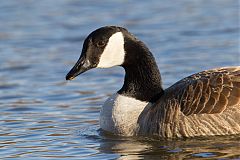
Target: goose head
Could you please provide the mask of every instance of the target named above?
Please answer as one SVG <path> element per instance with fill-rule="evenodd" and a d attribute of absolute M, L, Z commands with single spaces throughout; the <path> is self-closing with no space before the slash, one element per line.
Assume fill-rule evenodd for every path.
<path fill-rule="evenodd" d="M 133 35 L 124 28 L 116 26 L 107 26 L 98 29 L 89 34 L 85 40 L 83 44 L 82 52 L 79 59 L 74 66 L 69 72 L 66 76 L 66 80 L 71 80 L 80 74 L 90 69 L 95 68 L 108 68 L 116 66 L 120 66 L 124 68 L 125 74 L 124 83 L 122 87 L 117 93 L 123 95 L 134 98 L 138 100 L 152 102 L 162 95 L 163 91 L 162 87 L 160 71 L 152 54 L 145 44 L 139 40 Z"/>
<path fill-rule="evenodd" d="M 69 72 L 66 77 L 66 80 L 71 80 L 73 79 L 80 74 L 90 69 L 95 68 L 109 68 L 115 66 L 119 66 L 123 65 L 125 59 L 125 55 L 126 53 L 124 47 L 124 43 L 125 39 L 124 35 L 130 35 L 127 30 L 121 27 L 113 26 L 107 26 L 98 29 L 89 34 L 87 38 L 85 40 L 83 44 L 82 51 L 80 57 L 74 66 Z"/>

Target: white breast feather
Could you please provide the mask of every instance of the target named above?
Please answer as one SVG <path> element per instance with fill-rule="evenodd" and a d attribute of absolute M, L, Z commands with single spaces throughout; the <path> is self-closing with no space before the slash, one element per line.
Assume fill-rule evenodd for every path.
<path fill-rule="evenodd" d="M 138 118 L 140 114 L 146 106 L 147 106 L 148 102 L 144 102 L 128 97 L 120 95 L 116 93 L 117 94 L 114 94 L 109 98 L 107 100 L 104 104 L 101 110 L 100 115 L 100 128 L 103 128 L 102 129 L 116 134 L 128 136 L 134 135 L 137 133 L 138 129 L 138 123 L 137 125 Z"/>

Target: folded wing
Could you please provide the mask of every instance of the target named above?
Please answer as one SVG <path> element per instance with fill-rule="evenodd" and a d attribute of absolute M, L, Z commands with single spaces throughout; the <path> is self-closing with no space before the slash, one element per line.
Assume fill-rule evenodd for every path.
<path fill-rule="evenodd" d="M 182 112 L 186 115 L 199 114 L 203 114 L 205 113 L 210 114 L 214 114 L 223 112 L 227 107 L 238 105 L 238 103 L 240 107 L 240 67 L 225 67 L 227 68 L 222 68 L 210 70 L 205 71 L 194 74 L 181 80 L 166 90 L 166 94 L 173 98 L 177 100 L 180 106 Z"/>

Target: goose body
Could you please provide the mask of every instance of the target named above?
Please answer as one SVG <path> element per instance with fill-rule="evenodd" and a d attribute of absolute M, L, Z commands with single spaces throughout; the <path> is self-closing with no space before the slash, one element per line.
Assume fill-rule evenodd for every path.
<path fill-rule="evenodd" d="M 153 55 L 145 45 L 145 44 L 136 38 L 124 28 L 115 26 L 106 26 L 93 31 L 85 40 L 83 46 L 82 53 L 79 59 L 75 65 L 67 75 L 65 79 L 70 80 L 82 73 L 92 68 L 107 68 L 115 66 L 122 66 L 126 72 L 123 86 L 119 91 L 108 98 L 102 107 L 100 114 L 100 126 L 102 129 L 115 134 L 126 136 L 140 135 L 166 137 L 166 138 L 175 137 L 190 137 L 199 136 L 222 135 L 240 134 L 240 66 L 236 66 L 212 69 L 204 71 L 194 74 L 179 81 L 170 87 L 164 90 L 162 87 L 161 76 Z"/>

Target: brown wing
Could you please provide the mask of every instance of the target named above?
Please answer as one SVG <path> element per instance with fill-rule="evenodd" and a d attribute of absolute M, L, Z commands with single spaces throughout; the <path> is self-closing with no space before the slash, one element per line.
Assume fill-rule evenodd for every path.
<path fill-rule="evenodd" d="M 200 114 L 206 113 L 210 114 L 219 113 L 223 112 L 228 106 L 232 106 L 240 104 L 240 66 L 236 67 L 229 67 L 210 70 L 205 71 L 192 75 L 181 80 L 166 90 L 167 94 L 177 100 L 180 104 L 181 110 L 185 115 Z"/>

